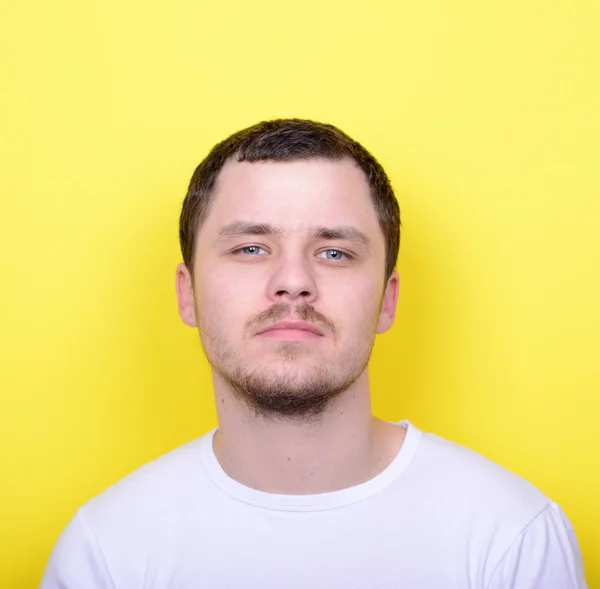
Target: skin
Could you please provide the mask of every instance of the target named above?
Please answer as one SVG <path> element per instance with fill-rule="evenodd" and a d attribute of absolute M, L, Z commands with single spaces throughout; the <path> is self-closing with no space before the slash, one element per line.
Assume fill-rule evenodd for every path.
<path fill-rule="evenodd" d="M 402 446 L 405 429 L 375 418 L 371 412 L 368 363 L 376 333 L 385 333 L 394 323 L 400 281 L 396 271 L 384 281 L 385 243 L 363 172 L 350 160 L 334 161 L 315 159 L 291 162 L 228 162 L 220 173 L 207 217 L 198 233 L 193 278 L 183 262 L 177 266 L 176 285 L 179 313 L 185 324 L 197 328 L 212 371 L 219 426 L 213 443 L 217 458 L 227 474 L 244 485 L 270 493 L 307 494 L 334 491 L 367 481 L 386 468 Z M 281 320 L 305 320 L 320 329 L 320 335 L 294 330 L 259 332 Z M 340 235 L 316 230 L 320 228 L 343 228 Z"/>

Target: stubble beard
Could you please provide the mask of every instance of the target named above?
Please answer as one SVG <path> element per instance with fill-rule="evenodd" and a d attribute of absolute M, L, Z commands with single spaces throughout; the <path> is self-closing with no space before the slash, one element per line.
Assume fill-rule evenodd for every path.
<path fill-rule="evenodd" d="M 243 359 L 243 350 L 229 347 L 213 323 L 208 318 L 202 318 L 199 323 L 200 339 L 207 359 L 213 371 L 223 379 L 235 397 L 245 403 L 255 416 L 269 421 L 290 421 L 302 423 L 312 423 L 318 421 L 340 395 L 350 388 L 367 367 L 375 340 L 375 326 L 357 335 L 353 344 L 344 350 L 340 350 L 328 358 L 320 357 L 308 342 L 273 342 L 274 348 L 268 354 L 273 356 L 272 366 L 250 366 L 250 360 Z M 289 305 L 279 304 L 267 313 L 277 320 L 289 315 Z M 311 320 L 312 309 L 304 306 L 294 309 L 302 320 Z M 327 337 L 332 337 L 333 333 L 328 333 Z"/>

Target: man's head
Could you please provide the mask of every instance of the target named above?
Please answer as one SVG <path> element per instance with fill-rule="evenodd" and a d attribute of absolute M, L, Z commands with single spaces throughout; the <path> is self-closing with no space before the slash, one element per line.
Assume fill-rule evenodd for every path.
<path fill-rule="evenodd" d="M 224 380 L 234 392 L 260 414 L 271 417 L 303 419 L 318 417 L 335 397 L 350 387 L 367 367 L 376 332 L 384 332 L 393 324 L 399 279 L 395 271 L 400 231 L 399 208 L 384 170 L 367 150 L 335 127 L 304 120 L 291 119 L 263 122 L 241 131 L 216 145 L 194 172 L 180 217 L 180 239 L 184 262 L 178 266 L 177 287 L 180 314 L 187 325 L 196 326 L 215 377 Z M 304 322 L 303 329 L 264 330 L 285 320 Z"/>

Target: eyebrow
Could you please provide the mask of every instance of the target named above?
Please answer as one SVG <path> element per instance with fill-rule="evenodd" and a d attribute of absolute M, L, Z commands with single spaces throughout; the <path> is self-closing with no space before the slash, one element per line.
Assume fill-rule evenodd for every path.
<path fill-rule="evenodd" d="M 345 240 L 353 242 L 369 251 L 370 240 L 366 235 L 354 227 L 350 226 L 327 227 L 321 226 L 309 226 L 306 231 L 306 235 L 314 239 L 337 240 Z M 221 229 L 217 238 L 215 244 L 221 241 L 247 235 L 268 235 L 280 237 L 284 234 L 284 229 L 265 223 L 252 223 L 240 221 L 234 221 Z"/>

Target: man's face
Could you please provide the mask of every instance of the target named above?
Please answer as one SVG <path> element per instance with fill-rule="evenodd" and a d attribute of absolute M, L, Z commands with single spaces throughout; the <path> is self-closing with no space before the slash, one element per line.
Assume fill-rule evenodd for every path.
<path fill-rule="evenodd" d="M 315 159 L 285 163 L 266 162 L 254 163 L 229 161 L 221 171 L 212 198 L 209 213 L 197 236 L 193 286 L 183 263 L 178 268 L 178 290 L 180 313 L 186 324 L 198 326 L 201 340 L 215 378 L 221 378 L 258 413 L 273 417 L 303 418 L 319 416 L 335 397 L 348 388 L 366 369 L 376 334 L 392 326 L 397 298 L 398 282 L 396 271 L 384 285 L 385 245 L 364 173 L 349 160 L 335 161 Z"/>

